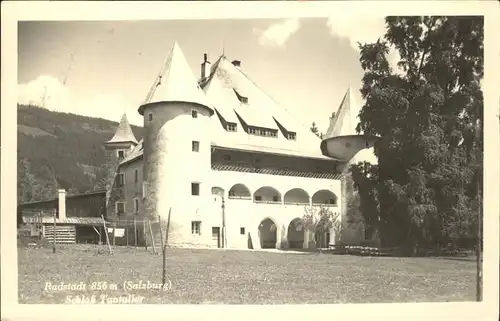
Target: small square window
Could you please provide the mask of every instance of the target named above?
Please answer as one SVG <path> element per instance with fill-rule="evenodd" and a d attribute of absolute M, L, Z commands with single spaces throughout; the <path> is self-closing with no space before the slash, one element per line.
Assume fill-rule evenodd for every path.
<path fill-rule="evenodd" d="M 197 196 L 200 195 L 200 184 L 198 183 L 191 183 L 191 193 L 193 196 Z"/>
<path fill-rule="evenodd" d="M 201 144 L 197 141 L 192 141 L 192 151 L 195 152 L 199 152 L 199 144 Z"/>
<path fill-rule="evenodd" d="M 241 235 L 245 235 L 245 228 L 244 227 L 240 227 L 240 233 Z"/>
<path fill-rule="evenodd" d="M 201 221 L 192 221 L 191 224 L 192 234 L 195 235 L 201 235 Z"/>
<path fill-rule="evenodd" d="M 193 118 L 197 118 L 198 116 L 198 111 L 194 110 L 191 111 L 192 117 Z"/>
<path fill-rule="evenodd" d="M 278 202 L 279 201 L 279 197 L 277 196 L 273 196 L 273 202 Z"/>
<path fill-rule="evenodd" d="M 224 160 L 227 161 L 231 161 L 231 155 L 224 155 Z"/>
<path fill-rule="evenodd" d="M 255 201 L 262 201 L 262 196 L 257 195 L 254 197 Z"/>
<path fill-rule="evenodd" d="M 153 114 L 150 113 L 148 116 L 150 122 L 151 121 L 153 120 Z"/>

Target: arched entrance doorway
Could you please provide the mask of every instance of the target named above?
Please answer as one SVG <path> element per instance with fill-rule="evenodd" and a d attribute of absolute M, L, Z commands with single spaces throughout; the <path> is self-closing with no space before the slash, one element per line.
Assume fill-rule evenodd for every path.
<path fill-rule="evenodd" d="M 295 219 L 291 221 L 288 227 L 287 234 L 287 236 L 289 248 L 294 249 L 301 249 L 303 248 L 304 240 L 304 226 L 303 221 L 299 218 L 295 218 Z"/>
<path fill-rule="evenodd" d="M 275 222 L 269 218 L 265 218 L 259 225 L 259 235 L 261 246 L 261 248 L 265 249 L 266 248 L 276 248 L 277 236 L 277 228 Z"/>

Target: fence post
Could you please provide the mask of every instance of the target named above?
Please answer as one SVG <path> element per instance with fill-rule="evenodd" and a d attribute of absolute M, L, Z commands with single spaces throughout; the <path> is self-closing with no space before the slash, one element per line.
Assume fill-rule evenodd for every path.
<path fill-rule="evenodd" d="M 113 227 L 113 246 L 115 246 L 115 242 L 116 228 L 116 222 L 114 222 Z"/>
<path fill-rule="evenodd" d="M 135 246 L 136 248 L 138 244 L 137 239 L 137 230 L 136 219 L 134 216 L 134 236 Z"/>
<path fill-rule="evenodd" d="M 151 221 L 147 221 L 149 222 L 149 229 L 152 243 L 153 253 L 154 254 L 156 255 L 156 251 L 154 237 L 152 230 L 152 228 Z"/>
<path fill-rule="evenodd" d="M 145 247 L 146 252 L 148 250 L 147 239 L 146 224 L 146 220 L 145 217 L 142 221 L 143 231 L 143 239 Z"/>
<path fill-rule="evenodd" d="M 53 219 L 54 217 L 53 226 L 53 253 L 56 253 L 56 219 L 57 213 L 55 209 L 54 210 Z"/>
<path fill-rule="evenodd" d="M 126 245 L 128 248 L 129 242 L 129 231 L 128 233 L 129 229 L 128 224 L 127 222 L 126 231 L 125 230 L 126 234 Z"/>

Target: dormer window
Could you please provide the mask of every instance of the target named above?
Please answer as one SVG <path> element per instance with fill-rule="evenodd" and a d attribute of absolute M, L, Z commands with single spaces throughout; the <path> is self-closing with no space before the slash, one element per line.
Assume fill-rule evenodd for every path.
<path fill-rule="evenodd" d="M 290 133 L 287 133 L 287 139 L 292 140 L 296 140 L 296 133 L 292 132 L 288 132 Z"/>
<path fill-rule="evenodd" d="M 247 104 L 248 102 L 248 97 L 243 96 L 239 93 L 238 92 L 237 90 L 233 88 L 233 90 L 235 93 L 238 99 L 241 103 L 243 103 Z"/>
<path fill-rule="evenodd" d="M 198 111 L 196 110 L 192 110 L 191 112 L 192 118 L 198 118 Z"/>
<path fill-rule="evenodd" d="M 248 129 L 248 133 L 254 135 L 266 137 L 277 137 L 277 130 L 261 128 L 249 127 Z"/>
<path fill-rule="evenodd" d="M 226 130 L 232 132 L 236 132 L 237 125 L 233 123 L 228 123 L 226 126 Z"/>

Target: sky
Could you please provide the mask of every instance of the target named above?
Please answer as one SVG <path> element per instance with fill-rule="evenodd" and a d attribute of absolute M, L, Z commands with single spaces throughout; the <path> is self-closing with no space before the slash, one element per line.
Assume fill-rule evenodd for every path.
<path fill-rule="evenodd" d="M 208 54 L 210 60 L 214 61 L 223 53 L 231 60 L 240 60 L 242 69 L 265 91 L 304 124 L 316 123 L 320 131 L 325 132 L 328 126 L 330 115 L 337 110 L 349 84 L 353 90 L 357 109 L 361 107 L 362 101 L 359 91 L 363 74 L 359 61 L 357 42 L 373 42 L 384 34 L 384 17 L 358 20 L 339 17 L 321 18 L 211 20 L 75 21 L 27 21 L 18 23 L 18 103 L 44 105 L 47 109 L 118 121 L 126 113 L 130 123 L 141 126 L 143 121 L 137 110 L 146 96 L 174 42 L 178 42 L 197 79 L 200 75 L 200 66 L 204 53 Z M 396 61 L 395 55 L 391 53 L 391 61 Z"/>

